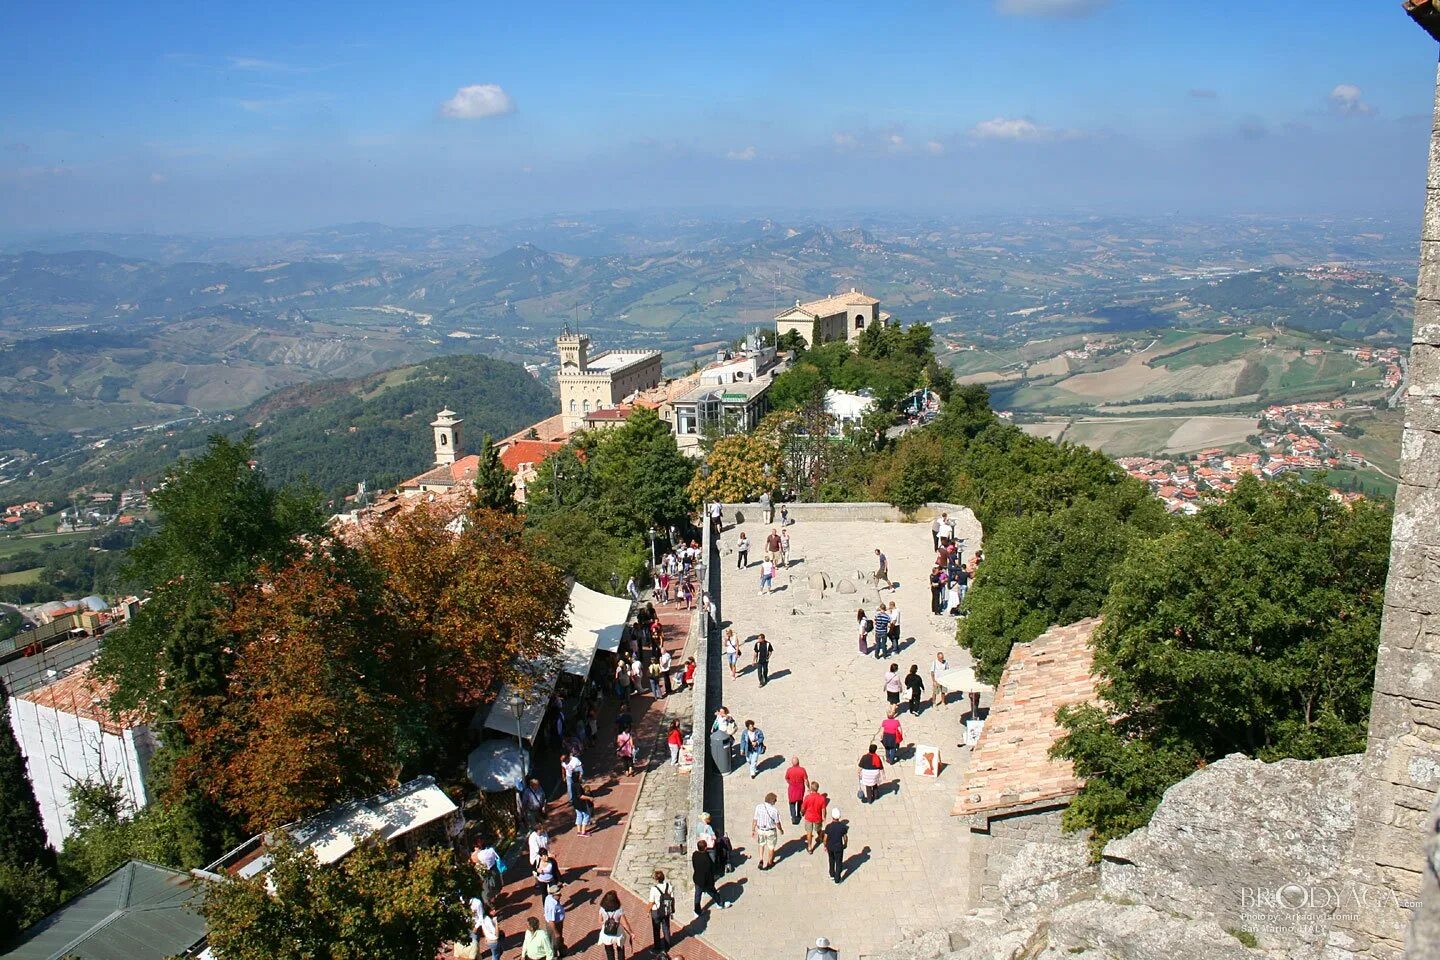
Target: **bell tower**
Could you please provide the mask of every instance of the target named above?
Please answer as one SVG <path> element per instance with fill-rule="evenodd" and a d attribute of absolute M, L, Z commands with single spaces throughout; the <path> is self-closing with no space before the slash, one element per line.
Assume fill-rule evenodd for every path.
<path fill-rule="evenodd" d="M 587 356 L 590 343 L 589 337 L 582 333 L 571 333 L 568 328 L 556 339 L 562 372 L 585 372 L 587 367 Z"/>
<path fill-rule="evenodd" d="M 435 449 L 435 462 L 437 466 L 451 465 L 457 460 L 457 449 L 460 443 L 460 427 L 464 420 L 456 418 L 455 412 L 447 408 L 439 412 L 435 421 L 430 424 L 433 430 Z"/>

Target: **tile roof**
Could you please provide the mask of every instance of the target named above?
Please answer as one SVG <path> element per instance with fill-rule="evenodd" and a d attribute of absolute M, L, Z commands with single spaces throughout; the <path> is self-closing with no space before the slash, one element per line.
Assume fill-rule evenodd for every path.
<path fill-rule="evenodd" d="M 1049 749 L 1064 733 L 1055 720 L 1055 712 L 1062 707 L 1095 699 L 1096 679 L 1092 672 L 1093 654 L 1089 641 L 1101 619 L 1092 617 L 1066 626 L 1053 627 L 1030 643 L 1015 645 L 997 689 L 997 695 L 972 754 L 952 814 L 992 813 L 1073 796 L 1083 786 L 1069 761 L 1049 759 Z"/>
<path fill-rule="evenodd" d="M 797 309 L 815 317 L 829 316 L 846 311 L 850 306 L 870 306 L 880 304 L 879 300 L 857 291 L 852 291 L 800 304 L 785 311 L 781 314 Z"/>
<path fill-rule="evenodd" d="M 479 456 L 471 454 L 460 458 L 450 464 L 439 465 L 401 484 L 402 487 L 417 487 L 423 485 L 459 485 L 473 478 L 479 466 Z"/>
<path fill-rule="evenodd" d="M 52 708 L 97 723 L 106 734 L 118 735 L 125 730 L 142 725 L 145 719 L 143 714 L 137 711 L 123 711 L 112 714 L 108 704 L 114 684 L 91 675 L 92 660 L 79 666 L 63 677 L 51 683 L 18 695 L 19 697 L 42 707 Z"/>
<path fill-rule="evenodd" d="M 513 474 L 525 463 L 538 464 L 547 459 L 550 455 L 564 446 L 563 442 L 552 442 L 520 439 L 509 443 L 500 453 L 501 463 Z"/>
<path fill-rule="evenodd" d="M 586 421 L 603 421 L 612 420 L 621 421 L 626 420 L 634 408 L 627 405 L 622 405 L 617 407 L 604 408 L 592 411 L 582 417 Z"/>
<path fill-rule="evenodd" d="M 531 430 L 535 430 L 537 440 L 550 442 L 567 440 L 570 432 L 564 428 L 564 414 L 555 414 L 521 430 L 504 439 L 501 443 L 509 443 L 527 438 Z"/>

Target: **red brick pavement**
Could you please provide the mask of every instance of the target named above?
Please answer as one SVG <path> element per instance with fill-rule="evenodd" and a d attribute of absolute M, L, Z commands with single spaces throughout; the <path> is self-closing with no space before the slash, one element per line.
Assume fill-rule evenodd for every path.
<path fill-rule="evenodd" d="M 599 900 L 606 891 L 616 891 L 635 935 L 635 942 L 627 945 L 627 957 L 653 957 L 648 904 L 609 877 L 623 844 L 626 820 L 632 813 L 639 793 L 641 774 L 626 778 L 618 768 L 612 739 L 615 702 L 611 698 L 602 705 L 599 737 L 582 758 L 596 807 L 590 836 L 576 836 L 569 804 L 563 796 L 549 807 L 550 846 L 562 871 L 564 886 L 566 957 L 602 960 L 605 951 L 598 943 Z M 528 916 L 541 917 L 542 901 L 523 861 L 509 873 L 521 875 L 507 882 L 501 905 L 502 957 L 518 957 Z M 692 920 L 688 897 L 677 897 L 676 916 L 672 922 L 672 960 L 726 960 L 724 956 L 693 935 L 698 921 Z M 690 614 L 677 605 L 659 608 L 666 649 L 680 656 L 688 636 Z M 631 698 L 638 744 L 644 744 L 665 720 L 664 711 L 646 695 Z M 647 767 L 661 765 L 668 757 L 644 757 Z M 482 943 L 481 958 L 487 957 Z"/>

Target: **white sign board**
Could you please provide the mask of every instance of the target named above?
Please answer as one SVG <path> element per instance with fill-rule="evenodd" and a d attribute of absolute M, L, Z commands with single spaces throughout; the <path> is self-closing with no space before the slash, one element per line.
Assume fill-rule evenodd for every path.
<path fill-rule="evenodd" d="M 915 775 L 920 777 L 933 778 L 938 778 L 941 766 L 940 752 L 939 747 L 919 744 L 915 744 L 914 751 Z"/>

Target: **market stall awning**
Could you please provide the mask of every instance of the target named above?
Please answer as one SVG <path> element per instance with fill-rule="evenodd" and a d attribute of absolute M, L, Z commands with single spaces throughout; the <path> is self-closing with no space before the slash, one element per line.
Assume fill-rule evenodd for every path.
<path fill-rule="evenodd" d="M 543 722 L 555 684 L 555 677 L 543 676 L 537 678 L 522 696 L 523 704 L 517 724 L 514 706 L 515 688 L 508 684 L 503 685 L 495 699 L 486 712 L 484 723 L 485 728 L 513 737 L 518 736 L 524 740 L 533 742 Z"/>
<path fill-rule="evenodd" d="M 950 691 L 957 692 L 972 692 L 984 689 L 991 689 L 991 685 L 980 682 L 976 677 L 972 667 L 955 667 L 935 677 L 935 681 Z"/>
<path fill-rule="evenodd" d="M 630 615 L 631 601 L 627 598 L 613 597 L 587 588 L 576 581 L 571 590 L 567 610 L 570 626 L 565 636 L 561 651 L 562 668 L 565 672 L 582 678 L 588 675 L 596 650 L 613 652 L 618 650 L 625 625 Z"/>
<path fill-rule="evenodd" d="M 515 788 L 521 781 L 528 764 L 528 753 L 522 752 L 519 746 L 507 737 L 484 741 L 470 753 L 467 762 L 468 778 L 481 790 L 488 793 L 501 792 Z"/>

